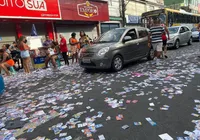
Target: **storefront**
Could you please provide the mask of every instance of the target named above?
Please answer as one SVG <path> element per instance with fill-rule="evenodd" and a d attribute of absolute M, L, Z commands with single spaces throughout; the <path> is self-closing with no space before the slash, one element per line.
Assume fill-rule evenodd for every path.
<path fill-rule="evenodd" d="M 56 21 L 54 25 L 58 36 L 58 34 L 62 33 L 66 39 L 67 37 L 67 42 L 71 36 L 71 33 L 74 32 L 77 34 L 77 38 L 79 38 L 79 32 L 83 30 L 86 34 L 87 35 L 92 39 L 99 36 L 100 32 L 99 22 L 103 21 L 107 21 L 109 20 L 108 7 L 108 3 L 104 1 L 97 1 L 99 2 L 92 0 L 88 1 L 84 0 L 78 0 L 74 1 L 68 0 L 60 0 L 60 8 L 62 17 L 62 21 Z"/>
<path fill-rule="evenodd" d="M 31 34 L 31 29 L 33 24 L 35 24 L 38 36 L 43 36 L 48 35 L 53 39 L 54 37 L 53 26 L 52 22 L 55 20 L 61 20 L 61 16 L 60 12 L 59 3 L 57 0 L 51 0 L 51 2 L 43 0 L 38 0 L 30 1 L 26 0 L 22 1 L 13 1 L 7 0 L 5 1 L 1 1 L 0 4 L 0 46 L 2 46 L 2 44 L 9 44 L 16 40 L 22 35 L 30 36 Z"/>

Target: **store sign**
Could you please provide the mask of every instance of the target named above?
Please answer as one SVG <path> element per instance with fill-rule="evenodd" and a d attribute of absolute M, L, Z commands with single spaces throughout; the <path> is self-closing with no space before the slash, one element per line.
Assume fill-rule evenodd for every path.
<path fill-rule="evenodd" d="M 60 11 L 59 8 L 59 4 L 57 0 L 46 1 L 44 0 L 0 0 L 0 17 L 7 18 L 25 18 L 44 19 L 61 19 Z"/>
<path fill-rule="evenodd" d="M 98 7 L 92 4 L 91 5 L 89 1 L 85 1 L 87 2 L 82 4 L 77 4 L 78 15 L 86 18 L 91 18 L 95 16 L 98 16 Z"/>
<path fill-rule="evenodd" d="M 100 1 L 82 0 L 59 0 L 61 12 L 62 18 L 64 20 L 81 21 L 109 21 L 108 4 L 108 2 L 104 1 Z"/>
<path fill-rule="evenodd" d="M 141 19 L 141 17 L 139 16 L 128 15 L 127 17 L 126 15 L 127 23 L 137 24 L 140 23 Z"/>

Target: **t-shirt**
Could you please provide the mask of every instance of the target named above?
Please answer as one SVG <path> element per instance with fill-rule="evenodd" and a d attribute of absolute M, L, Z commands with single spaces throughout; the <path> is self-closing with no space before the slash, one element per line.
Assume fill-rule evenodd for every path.
<path fill-rule="evenodd" d="M 167 38 L 165 34 L 162 34 L 162 39 L 163 41 L 167 40 Z"/>
<path fill-rule="evenodd" d="M 67 46 L 66 39 L 64 38 L 62 38 L 60 42 L 60 51 L 63 52 L 67 52 L 68 51 Z"/>
<path fill-rule="evenodd" d="M 43 44 L 43 46 L 47 47 L 48 46 L 53 42 L 50 40 L 46 40 Z"/>
<path fill-rule="evenodd" d="M 28 49 L 30 49 L 28 45 L 23 42 L 20 42 L 19 46 L 18 46 L 20 51 L 30 50 Z"/>
<path fill-rule="evenodd" d="M 54 49 L 50 48 L 48 50 L 50 54 L 50 55 L 54 55 L 55 54 Z"/>
<path fill-rule="evenodd" d="M 152 43 L 158 43 L 162 42 L 162 34 L 164 31 L 164 27 L 160 26 L 154 26 L 156 27 L 151 27 L 150 29 L 152 41 Z"/>

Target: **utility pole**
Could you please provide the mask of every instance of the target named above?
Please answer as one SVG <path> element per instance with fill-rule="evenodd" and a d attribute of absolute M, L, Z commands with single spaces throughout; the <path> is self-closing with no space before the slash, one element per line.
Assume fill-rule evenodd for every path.
<path fill-rule="evenodd" d="M 121 13 L 122 11 L 122 26 L 124 27 L 126 23 L 125 13 L 126 9 L 125 0 L 121 0 L 122 9 Z"/>

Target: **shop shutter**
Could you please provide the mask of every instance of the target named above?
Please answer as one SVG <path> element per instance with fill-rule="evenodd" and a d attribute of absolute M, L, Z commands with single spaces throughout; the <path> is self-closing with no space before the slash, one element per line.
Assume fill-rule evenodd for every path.
<path fill-rule="evenodd" d="M 98 36 L 97 35 L 96 25 L 91 25 L 91 24 L 89 25 L 64 25 L 60 26 L 58 24 L 56 28 L 58 36 L 59 34 L 63 34 L 66 39 L 67 39 L 67 43 L 69 43 L 69 38 L 71 37 L 71 33 L 75 32 L 76 34 L 76 38 L 79 39 L 80 37 L 80 35 L 79 34 L 81 30 L 85 31 L 86 35 L 87 35 L 92 39 L 93 39 Z M 60 41 L 60 38 L 57 39 Z"/>

